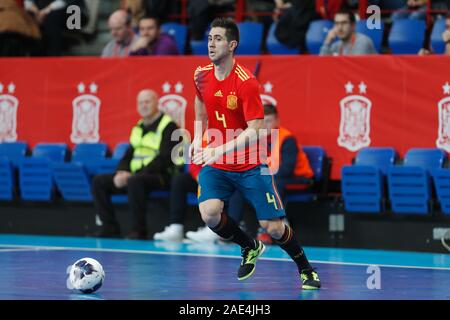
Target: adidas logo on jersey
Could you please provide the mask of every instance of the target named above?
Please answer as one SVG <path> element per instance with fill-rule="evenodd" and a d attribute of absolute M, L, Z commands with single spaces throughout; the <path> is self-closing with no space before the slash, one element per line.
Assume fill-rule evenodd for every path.
<path fill-rule="evenodd" d="M 216 97 L 223 97 L 221 90 L 217 91 L 214 95 Z"/>

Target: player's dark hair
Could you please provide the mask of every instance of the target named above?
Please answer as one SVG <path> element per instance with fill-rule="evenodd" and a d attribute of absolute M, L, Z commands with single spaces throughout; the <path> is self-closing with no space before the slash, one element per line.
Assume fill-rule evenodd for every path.
<path fill-rule="evenodd" d="M 144 20 L 150 19 L 155 20 L 157 27 L 158 28 L 160 28 L 160 18 L 159 20 L 158 16 L 151 14 L 146 14 L 146 15 L 140 18 L 139 21 L 139 25 L 141 21 Z"/>
<path fill-rule="evenodd" d="M 448 11 L 446 15 L 446 19 L 450 19 L 450 11 Z"/>
<path fill-rule="evenodd" d="M 276 107 L 272 104 L 264 104 L 264 115 L 278 115 L 278 112 Z"/>
<path fill-rule="evenodd" d="M 336 12 L 335 17 L 339 14 L 344 15 L 348 15 L 349 19 L 351 24 L 354 24 L 356 22 L 356 18 L 354 13 L 350 10 L 346 9 L 340 9 L 340 10 Z"/>
<path fill-rule="evenodd" d="M 211 24 L 211 28 L 223 28 L 226 30 L 225 35 L 228 42 L 230 42 L 234 40 L 239 44 L 240 37 L 239 33 L 239 29 L 236 23 L 232 20 L 229 18 L 219 17 L 215 19 L 214 19 Z"/>

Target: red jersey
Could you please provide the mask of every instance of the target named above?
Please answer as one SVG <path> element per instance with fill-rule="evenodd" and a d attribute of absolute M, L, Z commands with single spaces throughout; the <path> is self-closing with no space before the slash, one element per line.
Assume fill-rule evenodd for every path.
<path fill-rule="evenodd" d="M 232 70 L 228 77 L 221 81 L 217 80 L 214 73 L 214 65 L 210 64 L 206 66 L 197 68 L 194 74 L 194 80 L 197 96 L 204 104 L 206 108 L 208 119 L 208 130 L 215 129 L 220 131 L 223 137 L 222 141 L 212 141 L 210 145 L 213 147 L 224 144 L 229 141 L 234 139 L 237 135 L 233 137 L 229 134 L 227 135 L 227 129 L 239 129 L 244 130 L 248 127 L 247 122 L 252 120 L 264 118 L 264 111 L 260 95 L 260 87 L 258 82 L 254 76 L 249 70 L 235 62 Z M 231 171 L 243 171 L 251 169 L 260 164 L 259 157 L 250 157 L 250 153 L 257 152 L 257 147 L 251 149 L 247 146 L 244 150 L 231 155 L 224 155 L 221 163 L 215 163 L 211 166 L 219 169 Z M 235 160 L 233 163 L 227 163 L 231 157 Z M 214 133 L 210 135 L 210 140 Z"/>

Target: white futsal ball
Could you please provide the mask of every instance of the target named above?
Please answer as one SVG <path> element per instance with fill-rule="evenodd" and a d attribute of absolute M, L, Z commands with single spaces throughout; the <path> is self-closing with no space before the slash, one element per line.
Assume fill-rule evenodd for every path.
<path fill-rule="evenodd" d="M 97 260 L 90 258 L 82 258 L 75 262 L 70 268 L 69 272 L 69 276 L 67 284 L 69 289 L 74 289 L 79 291 L 83 293 L 92 293 L 98 290 L 102 285 L 105 277 L 105 273 L 101 264 Z"/>

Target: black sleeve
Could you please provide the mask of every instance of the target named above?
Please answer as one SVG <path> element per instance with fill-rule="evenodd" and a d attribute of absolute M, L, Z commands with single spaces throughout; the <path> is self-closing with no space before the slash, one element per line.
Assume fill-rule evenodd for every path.
<path fill-rule="evenodd" d="M 134 149 L 130 144 L 124 155 L 120 161 L 117 168 L 117 171 L 129 171 L 130 173 L 130 163 L 133 157 Z"/>
<path fill-rule="evenodd" d="M 171 141 L 171 137 L 173 132 L 178 128 L 174 122 L 170 122 L 164 130 L 163 134 L 160 147 L 160 151 L 157 157 L 150 163 L 142 169 L 142 172 L 147 174 L 160 173 L 167 173 L 169 168 L 174 166 L 171 157 L 172 149 L 181 141 Z"/>
<path fill-rule="evenodd" d="M 293 177 L 296 164 L 299 149 L 298 151 L 297 143 L 295 137 L 291 137 L 284 140 L 284 141 L 281 147 L 280 156 L 281 160 L 279 165 L 279 169 L 275 177 L 286 178 Z"/>

